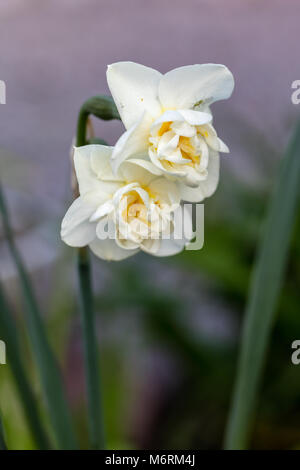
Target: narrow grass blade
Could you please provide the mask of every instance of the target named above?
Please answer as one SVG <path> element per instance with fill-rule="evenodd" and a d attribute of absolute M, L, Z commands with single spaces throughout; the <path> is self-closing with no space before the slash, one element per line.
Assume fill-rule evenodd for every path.
<path fill-rule="evenodd" d="M 1 284 L 0 285 L 0 336 L 6 345 L 7 361 L 12 371 L 16 385 L 28 424 L 31 430 L 32 434 L 39 449 L 46 449 L 50 448 L 48 439 L 43 429 L 36 403 L 36 399 L 28 382 L 22 359 L 17 336 L 17 329 L 14 321 L 12 312 L 3 291 Z"/>
<path fill-rule="evenodd" d="M 62 449 L 72 449 L 76 447 L 76 444 L 66 400 L 64 394 L 61 377 L 59 371 L 55 358 L 49 344 L 39 308 L 31 284 L 30 279 L 15 243 L 4 196 L 0 185 L 0 212 L 2 216 L 4 232 L 7 240 L 11 255 L 15 263 L 19 275 L 20 283 L 24 300 L 26 319 L 33 354 L 36 361 L 41 381 L 43 391 L 46 398 L 51 422 L 56 439 L 58 447 Z"/>
<path fill-rule="evenodd" d="M 7 447 L 5 441 L 4 431 L 3 424 L 0 416 L 0 450 L 7 450 Z"/>
<path fill-rule="evenodd" d="M 288 252 L 300 190 L 300 122 L 299 122 L 282 163 L 279 174 L 270 203 L 261 242 L 255 262 L 245 316 L 236 381 L 225 440 L 225 448 L 230 449 L 243 449 L 247 447 L 256 403 L 258 389 L 275 314 L 277 301 L 279 296 L 288 257 Z"/>

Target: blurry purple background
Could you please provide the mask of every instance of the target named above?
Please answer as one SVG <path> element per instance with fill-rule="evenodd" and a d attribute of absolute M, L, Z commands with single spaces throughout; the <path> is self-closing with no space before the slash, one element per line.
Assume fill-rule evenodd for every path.
<path fill-rule="evenodd" d="M 0 105 L 0 175 L 5 187 L 19 244 L 28 266 L 46 268 L 37 272 L 35 283 L 40 298 L 54 325 L 55 309 L 49 300 L 51 289 L 64 304 L 65 288 L 70 298 L 75 297 L 72 288 L 63 284 L 74 281 L 74 265 L 63 257 L 49 269 L 49 264 L 63 252 L 63 245 L 59 239 L 59 223 L 71 199 L 69 153 L 76 126 L 77 113 L 82 103 L 90 96 L 109 92 L 106 82 L 106 65 L 121 60 L 136 61 L 164 72 L 179 66 L 197 63 L 215 62 L 227 65 L 234 74 L 236 85 L 232 99 L 214 105 L 215 124 L 220 136 L 230 148 L 231 154 L 222 156 L 222 167 L 232 170 L 237 177 L 258 185 L 272 181 L 274 168 L 288 140 L 300 108 L 291 102 L 291 83 L 300 78 L 298 43 L 299 32 L 300 3 L 296 0 L 62 0 L 0 0 L 0 79 L 7 83 L 7 105 Z M 165 289 L 179 289 L 184 298 L 188 298 L 193 308 L 186 307 L 185 321 L 197 337 L 199 331 L 227 339 L 236 334 L 236 325 L 232 324 L 225 305 L 217 299 L 207 297 L 191 274 L 148 257 L 143 266 L 145 277 Z M 148 402 L 149 395 L 161 394 L 160 387 L 173 380 L 172 363 L 165 365 L 162 356 L 141 348 L 139 333 L 139 311 L 134 317 L 124 315 L 118 324 L 106 322 L 104 333 L 116 349 L 121 347 L 129 357 L 124 375 L 142 378 L 141 382 L 132 380 L 131 387 L 136 387 L 136 396 L 144 386 L 144 396 L 139 403 L 151 422 L 152 409 Z M 78 341 L 80 332 L 76 321 L 70 334 L 69 367 L 69 388 L 75 397 L 83 392 L 78 376 L 82 374 Z M 97 123 L 97 134 L 113 145 L 122 131 L 121 122 Z M 107 281 L 113 279 L 115 266 L 99 262 L 97 266 L 96 291 L 104 289 Z M 11 282 L 14 271 L 4 243 L 0 243 L 0 276 Z M 147 429 L 147 416 L 140 422 L 137 410 L 136 428 Z M 65 248 L 66 256 L 72 257 L 72 250 Z M 136 361 L 135 368 L 130 368 L 132 357 Z"/>
<path fill-rule="evenodd" d="M 108 93 L 105 74 L 107 64 L 121 60 L 137 61 L 165 72 L 181 65 L 210 62 L 225 63 L 232 71 L 237 82 L 232 100 L 215 105 L 216 124 L 222 137 L 231 149 L 230 157 L 224 157 L 225 164 L 248 170 L 246 176 L 255 177 L 255 142 L 245 148 L 244 140 L 237 130 L 241 125 L 245 134 L 258 130 L 267 138 L 265 145 L 273 159 L 288 139 L 288 132 L 297 112 L 296 106 L 291 103 L 291 82 L 300 78 L 298 50 L 300 4 L 295 0 L 226 0 L 151 0 L 147 1 L 133 0 L 54 0 L 50 1 L 30 0 L 0 0 L 0 78 L 7 83 L 7 106 L 0 108 L 0 146 L 18 154 L 20 159 L 32 161 L 35 180 L 33 191 L 37 197 L 49 196 L 60 201 L 67 196 L 66 186 L 68 182 L 68 153 L 79 107 L 86 98 L 96 93 Z M 121 129 L 119 122 L 103 126 L 103 134 L 113 144 Z"/>
<path fill-rule="evenodd" d="M 237 82 L 232 99 L 214 105 L 215 124 L 220 135 L 230 148 L 231 154 L 222 157 L 222 166 L 231 168 L 238 176 L 258 184 L 272 177 L 272 164 L 280 155 L 287 141 L 299 110 L 291 102 L 291 83 L 300 77 L 298 49 L 300 3 L 295 0 L 243 0 L 205 0 L 151 0 L 147 1 L 131 0 L 55 0 L 42 2 L 38 0 L 0 0 L 0 79 L 5 80 L 7 88 L 7 105 L 0 105 L 0 165 L 1 179 L 11 188 L 22 193 L 10 196 L 16 230 L 24 228 L 30 218 L 48 218 L 49 213 L 61 217 L 70 198 L 69 177 L 69 151 L 76 124 L 77 113 L 83 101 L 94 94 L 109 93 L 106 82 L 106 64 L 121 60 L 137 61 L 165 72 L 181 65 L 210 62 L 225 63 L 232 71 Z M 98 135 L 113 145 L 122 130 L 121 122 L 110 122 L 98 125 Z M 34 261 L 51 258 L 53 254 L 45 254 L 42 246 Z M 30 256 L 25 241 L 23 251 Z M 26 208 L 20 207 L 19 198 Z M 35 240 L 37 251 L 40 242 Z"/>

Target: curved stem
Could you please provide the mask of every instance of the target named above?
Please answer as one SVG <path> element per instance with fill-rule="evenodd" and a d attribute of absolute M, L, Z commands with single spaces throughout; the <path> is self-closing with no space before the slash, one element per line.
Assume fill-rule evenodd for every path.
<path fill-rule="evenodd" d="M 82 107 L 79 113 L 78 118 L 77 125 L 76 142 L 76 146 L 79 147 L 85 145 L 86 145 L 86 136 L 87 124 L 89 116 L 89 112 L 86 111 L 84 107 Z"/>

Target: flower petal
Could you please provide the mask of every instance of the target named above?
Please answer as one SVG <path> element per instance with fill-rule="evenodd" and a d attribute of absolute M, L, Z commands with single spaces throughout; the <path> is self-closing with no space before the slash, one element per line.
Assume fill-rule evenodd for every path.
<path fill-rule="evenodd" d="M 149 188 L 152 193 L 157 194 L 159 199 L 166 204 L 173 204 L 175 205 L 180 203 L 180 195 L 177 184 L 174 182 L 162 177 L 154 179 L 149 185 Z"/>
<path fill-rule="evenodd" d="M 152 151 L 153 150 L 149 149 L 149 156 L 151 160 L 152 163 L 159 168 L 159 169 L 164 175 L 168 175 L 169 178 L 180 177 L 185 177 L 186 172 L 178 169 L 175 169 L 173 165 L 172 168 L 169 164 L 169 168 L 171 169 L 167 169 L 166 164 L 163 166 L 157 155 L 157 153 Z"/>
<path fill-rule="evenodd" d="M 153 239 L 149 238 L 144 240 L 143 241 L 141 245 L 141 250 L 149 254 L 154 255 L 159 249 L 161 241 L 160 239 Z"/>
<path fill-rule="evenodd" d="M 229 149 L 225 143 L 219 138 L 218 139 L 217 133 L 213 126 L 210 124 L 204 124 L 206 125 L 200 127 L 200 131 L 205 139 L 207 144 L 214 150 L 218 152 L 227 153 L 229 153 Z"/>
<path fill-rule="evenodd" d="M 219 148 L 219 152 L 225 153 L 229 153 L 230 151 L 227 145 L 219 138 L 218 137 Z"/>
<path fill-rule="evenodd" d="M 95 209 L 93 206 L 86 204 L 80 196 L 71 205 L 64 217 L 61 226 L 61 237 L 64 242 L 70 246 L 79 247 L 88 245 L 96 236 L 96 225 L 90 222 L 89 219 Z"/>
<path fill-rule="evenodd" d="M 151 68 L 132 62 L 119 62 L 108 66 L 107 73 L 107 77 L 108 85 L 124 125 L 128 129 L 137 122 L 143 112 L 146 111 L 154 118 L 161 113 L 161 106 L 158 97 L 158 88 L 161 77 L 161 73 Z"/>
<path fill-rule="evenodd" d="M 187 123 L 194 126 L 203 125 L 208 123 L 212 121 L 212 115 L 207 113 L 189 109 L 185 109 L 183 110 L 179 110 L 179 112 L 184 118 Z"/>
<path fill-rule="evenodd" d="M 215 64 L 203 64 L 199 65 L 193 65 L 182 67 L 172 70 L 164 75 L 161 80 L 159 86 L 159 98 L 164 108 L 190 109 L 201 104 L 206 106 L 216 101 L 229 98 L 233 90 L 234 84 L 234 80 L 232 75 L 228 68 L 223 65 Z"/>
<path fill-rule="evenodd" d="M 103 181 L 121 181 L 119 177 L 113 173 L 110 162 L 110 160 L 114 147 L 107 147 L 99 145 L 93 145 L 93 148 L 90 148 L 90 163 L 92 171 L 96 174 L 97 177 Z"/>
<path fill-rule="evenodd" d="M 89 222 L 94 222 L 107 215 L 114 210 L 114 206 L 112 200 L 108 200 L 103 204 L 100 205 L 97 209 L 92 215 L 89 220 L 91 221 Z"/>
<path fill-rule="evenodd" d="M 146 248 L 148 248 L 148 253 L 158 257 L 172 256 L 177 254 L 181 252 L 184 248 L 185 246 L 185 242 L 184 240 L 162 239 L 160 242 L 159 248 L 154 251 L 151 250 L 152 247 L 150 245 Z M 154 247 L 152 248 L 156 248 L 156 244 L 152 246 Z"/>
<path fill-rule="evenodd" d="M 121 248 L 125 250 L 139 250 L 140 246 L 139 244 L 133 242 L 132 240 L 123 238 L 116 238 L 116 244 Z"/>
<path fill-rule="evenodd" d="M 174 255 L 180 252 L 184 249 L 187 242 L 193 237 L 192 222 L 192 205 L 185 205 L 177 208 L 174 215 L 174 231 L 171 236 L 175 238 L 173 238 L 154 240 L 145 240 L 141 246 L 141 249 L 146 252 L 155 256 L 161 257 Z"/>
<path fill-rule="evenodd" d="M 112 153 L 111 161 L 111 165 L 114 173 L 117 175 L 118 170 L 120 165 L 124 161 L 129 157 L 146 152 L 148 147 L 149 130 L 152 120 L 145 112 L 136 123 L 120 137 L 116 144 Z"/>
<path fill-rule="evenodd" d="M 136 165 L 141 167 L 147 171 L 148 172 L 154 174 L 152 175 L 160 176 L 162 173 L 155 165 L 148 160 L 146 160 L 142 158 L 137 158 L 139 159 L 133 159 L 127 160 L 127 162 L 125 163 Z"/>
<path fill-rule="evenodd" d="M 208 173 L 207 178 L 199 183 L 199 186 L 195 187 L 195 188 L 187 186 L 183 183 L 179 183 L 179 187 L 180 191 L 181 199 L 188 202 L 200 202 L 204 199 L 212 195 L 215 191 L 217 187 L 219 179 L 219 152 L 210 151 L 209 156 L 209 160 L 207 169 Z"/>
<path fill-rule="evenodd" d="M 132 190 L 136 189 L 139 185 L 137 182 L 133 182 L 126 185 L 122 186 L 119 190 L 114 193 L 113 198 L 113 202 L 117 207 L 120 202 L 124 194 L 125 194 L 131 191 Z"/>
<path fill-rule="evenodd" d="M 151 165 L 151 172 L 148 168 L 146 163 L 145 167 L 142 163 L 141 165 L 142 160 L 137 159 L 137 160 L 133 159 L 133 160 L 129 159 L 120 166 L 119 172 L 125 181 L 129 183 L 137 183 L 141 185 L 148 186 L 152 180 L 157 177 L 152 168 L 154 165 L 149 162 L 149 165 Z"/>
<path fill-rule="evenodd" d="M 156 119 L 153 123 L 151 127 L 151 130 L 156 131 L 163 123 L 168 122 L 174 122 L 178 121 L 180 122 L 184 121 L 184 117 L 178 111 L 174 110 L 167 110 Z"/>
<path fill-rule="evenodd" d="M 104 240 L 95 239 L 89 246 L 92 252 L 98 257 L 105 260 L 112 261 L 119 261 L 127 258 L 135 254 L 140 250 L 136 249 L 128 250 L 130 249 L 124 249 L 117 245 L 116 241 L 108 238 Z"/>
<path fill-rule="evenodd" d="M 175 133 L 181 136 L 190 137 L 192 137 L 196 135 L 196 127 L 192 125 L 191 125 L 184 121 L 182 122 L 181 122 L 176 121 L 172 123 L 170 127 Z"/>
<path fill-rule="evenodd" d="M 89 145 L 75 148 L 74 155 L 74 162 L 76 174 L 78 182 L 80 195 L 88 202 L 97 206 L 106 201 L 114 191 L 120 187 L 120 183 L 117 176 L 109 175 L 114 180 L 105 181 L 109 173 L 109 165 L 110 157 L 112 152 L 111 148 L 101 145 Z M 102 175 L 105 180 L 102 180 Z"/>

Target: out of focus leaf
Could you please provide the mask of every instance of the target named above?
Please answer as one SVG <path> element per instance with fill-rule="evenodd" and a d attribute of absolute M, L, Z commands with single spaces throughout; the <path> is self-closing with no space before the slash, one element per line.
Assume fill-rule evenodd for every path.
<path fill-rule="evenodd" d="M 249 278 L 249 270 L 247 261 L 244 253 L 236 249 L 239 244 L 237 237 L 225 224 L 212 224 L 205 227 L 205 248 L 198 251 L 184 251 L 173 261 L 179 261 L 196 270 L 200 270 L 204 273 L 213 278 L 215 282 L 220 284 L 224 290 L 233 291 L 239 296 L 244 296 Z"/>
<path fill-rule="evenodd" d="M 49 449 L 49 442 L 41 424 L 41 421 L 36 404 L 36 399 L 33 393 L 27 378 L 22 361 L 18 342 L 16 325 L 14 321 L 12 312 L 6 299 L 0 283 L 0 337 L 5 341 L 8 360 L 10 365 L 21 401 L 33 436 L 39 449 Z"/>
<path fill-rule="evenodd" d="M 5 450 L 7 449 L 5 441 L 4 431 L 3 424 L 0 416 L 0 450 Z"/>
<path fill-rule="evenodd" d="M 300 121 L 283 160 L 283 161 L 270 203 L 261 242 L 254 267 L 245 316 L 240 355 L 238 363 L 237 377 L 225 440 L 225 447 L 229 449 L 242 449 L 247 447 L 254 412 L 258 389 L 275 314 L 277 301 L 280 293 L 288 257 L 288 251 L 299 197 L 300 179 Z"/>
<path fill-rule="evenodd" d="M 38 305 L 33 290 L 30 279 L 16 245 L 14 239 L 11 227 L 5 199 L 0 185 L 0 212 L 2 217 L 4 233 L 7 240 L 11 255 L 15 263 L 19 276 L 24 301 L 27 324 L 32 349 L 38 368 L 44 393 L 46 397 L 50 418 L 59 448 L 64 449 L 72 449 L 76 447 L 76 443 L 73 431 L 67 403 L 65 397 L 61 378 L 56 360 L 50 347 Z"/>

